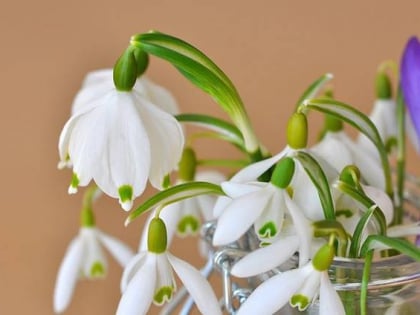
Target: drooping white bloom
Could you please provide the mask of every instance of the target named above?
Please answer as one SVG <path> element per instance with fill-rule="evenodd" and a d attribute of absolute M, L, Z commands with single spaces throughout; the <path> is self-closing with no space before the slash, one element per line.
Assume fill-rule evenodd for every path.
<path fill-rule="evenodd" d="M 114 198 L 119 198 L 122 207 L 127 211 L 131 208 L 133 199 L 144 191 L 148 178 L 154 187 L 160 188 L 164 176 L 175 168 L 181 156 L 184 140 L 183 132 L 181 126 L 171 114 L 161 108 L 152 101 L 153 97 L 157 100 L 162 94 L 153 90 L 152 97 L 144 92 L 139 92 L 141 87 L 148 92 L 148 81 L 137 81 L 136 88 L 128 92 L 120 92 L 111 86 L 106 79 L 95 79 L 93 83 L 88 81 L 82 89 L 75 102 L 72 116 L 65 125 L 60 136 L 59 145 L 60 158 L 63 164 L 70 162 L 73 167 L 73 179 L 68 192 L 73 193 L 77 191 L 77 186 L 86 186 L 92 178 L 103 192 Z M 104 71 L 99 77 L 105 76 L 109 73 Z"/>
<path fill-rule="evenodd" d="M 257 287 L 242 305 L 237 313 L 239 315 L 249 315 L 253 314 L 268 315 L 275 313 L 290 301 L 291 305 L 296 307 L 300 310 L 306 309 L 313 301 L 319 295 L 320 310 L 319 315 L 345 315 L 345 311 L 341 301 L 337 293 L 334 289 L 328 277 L 327 271 L 318 271 L 310 262 L 303 267 L 296 269 L 290 270 L 274 276 L 267 280 Z"/>
<path fill-rule="evenodd" d="M 159 305 L 171 300 L 172 296 L 176 289 L 176 285 L 172 269 L 174 270 L 195 302 L 199 310 L 202 314 L 215 315 L 222 314 L 216 297 L 209 284 L 200 273 L 199 271 L 184 261 L 177 258 L 166 251 L 160 254 L 144 251 L 136 255 L 128 265 L 124 271 L 121 283 L 121 289 L 123 293 L 116 315 L 139 315 L 146 314 L 152 302 Z"/>
<path fill-rule="evenodd" d="M 55 313 L 61 313 L 67 308 L 71 300 L 77 280 L 81 278 L 93 279 L 105 276 L 107 264 L 102 248 L 103 245 L 114 257 L 123 268 L 127 264 L 134 254 L 131 249 L 120 241 L 102 232 L 98 229 L 94 227 L 82 227 L 77 237 L 70 243 L 60 267 L 57 277 L 54 294 L 54 309 Z"/>

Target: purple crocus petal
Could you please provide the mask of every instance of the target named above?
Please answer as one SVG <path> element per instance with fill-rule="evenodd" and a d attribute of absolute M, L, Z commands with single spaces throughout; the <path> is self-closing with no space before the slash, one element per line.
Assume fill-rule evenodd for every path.
<path fill-rule="evenodd" d="M 417 234 L 415 243 L 417 247 L 420 247 L 420 235 L 418 235 Z"/>
<path fill-rule="evenodd" d="M 417 134 L 417 142 L 420 138 L 420 43 L 417 38 L 413 36 L 408 41 L 404 51 L 401 63 L 401 86 L 405 102 L 408 108 L 409 112 L 411 118 Z"/>

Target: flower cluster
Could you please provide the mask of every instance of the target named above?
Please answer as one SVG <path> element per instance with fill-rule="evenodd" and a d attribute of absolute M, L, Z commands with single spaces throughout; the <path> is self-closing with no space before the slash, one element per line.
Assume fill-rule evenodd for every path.
<path fill-rule="evenodd" d="M 420 251 L 404 237 L 420 234 L 420 226 L 415 222 L 407 225 L 404 220 L 405 133 L 411 138 L 415 148 L 419 148 L 420 122 L 420 42 L 415 38 L 410 39 L 403 54 L 401 66 L 401 80 L 395 98 L 389 74 L 390 64 L 385 62 L 379 69 L 376 78 L 376 100 L 369 117 L 345 103 L 335 100 L 330 90 L 324 89 L 333 76 L 328 73 L 317 80 L 304 92 L 287 124 L 285 149 L 273 156 L 255 135 L 239 94 L 228 77 L 203 53 L 184 41 L 162 33 L 153 32 L 133 36 L 128 47 L 117 61 L 114 68 L 89 73 L 73 103 L 71 116 L 65 125 L 59 139 L 60 168 L 72 168 L 73 173 L 68 193 L 76 193 L 79 186 L 87 186 L 81 212 L 81 228 L 78 236 L 71 242 L 58 273 L 54 299 L 55 313 L 65 312 L 79 278 L 95 279 L 105 275 L 107 263 L 102 248 L 106 248 L 124 268 L 121 281 L 121 300 L 115 311 L 120 315 L 146 314 L 152 304 L 179 303 L 185 291 L 177 291 L 176 274 L 191 297 L 183 308 L 187 312 L 194 302 L 201 314 L 218 315 L 224 310 L 233 314 L 272 314 L 288 305 L 302 312 L 319 303 L 319 314 L 353 314 L 357 308 L 343 303 L 330 277 L 335 257 L 364 259 L 367 276 L 375 252 L 390 255 L 397 251 L 420 261 Z M 144 77 L 150 54 L 170 62 L 189 80 L 212 97 L 228 115 L 231 122 L 201 114 L 181 114 L 171 93 Z M 120 241 L 104 233 L 95 225 L 93 203 L 100 192 L 117 199 L 124 210 L 130 211 L 136 197 L 141 196 L 148 182 L 157 189 L 156 193 L 128 214 L 126 225 L 145 212 L 150 214 L 136 255 Z M 206 279 L 208 271 L 200 271 L 170 253 L 169 248 L 175 235 L 186 237 L 201 232 L 200 244 L 203 256 L 208 259 L 210 268 L 221 271 L 224 284 L 223 298 L 219 301 Z M 212 160 L 200 159 L 194 149 L 194 142 L 200 135 L 230 142 L 244 154 L 241 160 L 220 159 Z M 325 123 L 317 143 L 309 144 L 308 112 L 325 114 Z M 233 305 L 234 288 L 231 283 L 231 277 L 252 279 L 249 296 L 241 298 L 238 306 Z M 193 123 L 209 131 L 184 138 L 186 133 L 182 123 Z M 366 314 L 367 277 L 363 277 L 359 312 Z M 225 250 L 240 251 L 240 258 L 219 259 Z M 346 122 L 360 132 L 356 140 L 350 137 L 345 129 Z M 228 177 L 213 167 L 233 169 Z M 396 160 L 394 178 L 391 173 L 392 163 Z"/>

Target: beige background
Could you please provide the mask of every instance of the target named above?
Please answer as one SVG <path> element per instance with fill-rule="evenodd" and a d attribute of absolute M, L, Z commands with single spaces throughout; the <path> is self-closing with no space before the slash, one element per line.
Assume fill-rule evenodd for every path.
<path fill-rule="evenodd" d="M 2 198 L 0 226 L 0 314 L 52 314 L 52 294 L 56 272 L 67 245 L 78 229 L 78 212 L 81 195 L 68 196 L 66 192 L 71 172 L 56 170 L 58 134 L 68 117 L 71 102 L 86 72 L 99 68 L 110 67 L 125 47 L 131 34 L 155 29 L 182 37 L 199 47 L 216 61 L 237 86 L 249 111 L 257 133 L 269 149 L 276 153 L 284 144 L 284 124 L 301 92 L 314 79 L 324 72 L 333 72 L 336 77 L 334 83 L 337 98 L 367 110 L 374 99 L 372 84 L 377 64 L 384 59 L 398 59 L 407 38 L 420 32 L 420 1 L 329 1 L 215 1 L 193 0 L 171 1 L 158 0 L 150 1 L 80 1 L 41 0 L 37 1 L 3 1 L 0 5 L 0 40 L 1 138 L 0 189 Z M 113 314 L 119 298 L 120 268 L 111 261 L 109 276 L 105 281 L 79 283 L 71 307 L 66 314 Z M 152 59 L 149 76 L 172 90 L 185 112 L 203 112 L 224 117 L 221 111 L 207 96 L 193 87 L 166 63 Z M 98 224 L 102 229 L 124 239 L 135 248 L 139 237 L 140 221 L 126 229 L 121 226 L 125 215 L 114 200 L 105 198 L 97 204 Z M 235 156 L 236 152 L 213 141 L 201 141 L 201 156 Z M 177 242 L 176 251 L 182 253 L 183 242 Z M 316 124 L 321 120 L 313 114 L 312 123 Z M 195 253 L 187 258 L 195 260 Z"/>

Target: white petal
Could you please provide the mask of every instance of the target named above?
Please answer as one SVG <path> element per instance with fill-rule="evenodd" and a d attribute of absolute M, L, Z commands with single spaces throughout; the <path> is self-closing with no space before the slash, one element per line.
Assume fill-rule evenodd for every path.
<path fill-rule="evenodd" d="M 285 238 L 280 239 L 269 245 L 256 250 L 245 256 L 234 265 L 231 271 L 232 275 L 239 277 L 250 277 L 270 270 L 280 265 L 289 259 L 297 250 L 299 243 L 299 238 L 296 236 L 290 236 Z"/>
<path fill-rule="evenodd" d="M 320 299 L 319 303 L 320 305 L 319 315 L 328 315 L 332 314 L 337 315 L 345 315 L 344 307 L 340 298 L 329 280 L 327 272 L 322 272 L 321 276 L 320 293 Z"/>
<path fill-rule="evenodd" d="M 54 312 L 59 313 L 63 312 L 68 306 L 71 300 L 75 287 L 76 283 L 78 279 L 81 267 L 82 255 L 83 251 L 82 244 L 79 237 L 76 237 L 70 244 L 67 250 L 58 272 L 54 293 Z"/>
<path fill-rule="evenodd" d="M 73 116 L 67 121 L 62 130 L 59 137 L 59 142 L 58 146 L 59 150 L 60 162 L 64 163 L 64 164 L 68 163 L 66 161 L 68 157 L 69 146 L 70 138 L 72 134 L 73 129 L 78 120 L 79 116 Z"/>
<path fill-rule="evenodd" d="M 240 183 L 241 182 L 245 182 L 254 181 L 261 175 L 277 162 L 284 156 L 288 154 L 292 149 L 291 150 L 288 146 L 279 153 L 272 157 L 250 165 L 246 167 L 240 171 L 231 178 L 231 181 Z"/>
<path fill-rule="evenodd" d="M 184 261 L 179 259 L 168 253 L 168 258 L 172 266 L 187 290 L 193 299 L 198 309 L 202 314 L 207 315 L 213 315 L 222 314 L 218 301 L 210 285 L 209 284 L 200 273 L 200 272 Z"/>
<path fill-rule="evenodd" d="M 163 252 L 163 254 L 156 254 L 157 277 L 155 289 L 155 298 L 161 288 L 172 288 L 170 296 L 165 295 L 162 297 L 162 301 L 157 301 L 154 298 L 154 304 L 161 305 L 171 300 L 176 289 L 176 285 L 171 266 L 169 262 L 167 254 Z"/>
<path fill-rule="evenodd" d="M 296 307 L 298 307 L 299 311 L 302 311 L 306 309 L 310 304 L 312 302 L 316 299 L 319 293 L 320 285 L 321 272 L 313 270 L 309 276 L 306 279 L 300 288 L 296 291 L 295 295 L 300 295 L 306 297 L 308 304 L 304 303 L 303 304 L 299 302 L 292 306 Z"/>
<path fill-rule="evenodd" d="M 262 188 L 261 190 L 243 196 L 233 200 L 225 209 L 219 218 L 217 224 L 213 239 L 213 245 L 218 246 L 227 244 L 237 240 L 247 231 L 261 214 L 264 208 L 271 198 L 271 194 Z"/>
<path fill-rule="evenodd" d="M 112 81 L 101 84 L 97 83 L 98 84 L 93 84 L 81 89 L 77 94 L 73 102 L 72 107 L 72 115 L 78 115 L 83 114 L 91 110 L 100 105 L 100 101 L 98 102 L 102 96 L 108 93 L 112 90 L 115 90 L 115 88 Z"/>
<path fill-rule="evenodd" d="M 124 269 L 121 279 L 120 285 L 121 293 L 124 293 L 129 283 L 133 278 L 139 269 L 143 266 L 146 261 L 147 255 L 147 251 L 144 251 L 140 252 L 131 259 L 128 263 Z"/>
<path fill-rule="evenodd" d="M 230 181 L 226 181 L 221 183 L 221 187 L 225 194 L 231 198 L 237 198 L 250 193 L 261 190 L 261 188 L 262 188 L 268 184 L 266 183 L 259 182 L 255 182 L 239 183 Z"/>
<path fill-rule="evenodd" d="M 83 243 L 84 249 L 83 265 L 82 268 L 84 276 L 88 278 L 96 278 L 105 276 L 107 268 L 107 261 L 104 254 L 99 242 L 97 230 L 96 228 L 83 227 L 80 231 L 80 236 Z"/>
<path fill-rule="evenodd" d="M 387 236 L 392 237 L 404 237 L 412 235 L 420 235 L 420 224 L 418 221 L 417 223 L 409 224 L 398 225 L 392 226 L 387 229 Z"/>
<path fill-rule="evenodd" d="M 218 218 L 223 212 L 228 205 L 232 202 L 232 199 L 228 197 L 224 196 L 219 196 L 221 197 L 218 197 L 214 206 L 213 213 L 214 218 Z"/>
<path fill-rule="evenodd" d="M 174 97 L 169 91 L 162 87 L 154 83 L 143 75 L 136 82 L 134 89 L 141 94 L 146 96 L 150 101 L 161 109 L 170 114 L 174 115 L 179 113 L 178 105 Z"/>
<path fill-rule="evenodd" d="M 101 69 L 89 72 L 85 77 L 82 84 L 83 88 L 86 88 L 92 85 L 98 84 L 109 83 L 113 85 L 113 70 L 112 68 L 108 68 L 106 69 Z"/>
<path fill-rule="evenodd" d="M 306 273 L 305 269 L 294 269 L 275 276 L 265 281 L 258 287 L 251 294 L 237 312 L 237 315 L 249 315 L 253 314 L 264 315 L 269 315 L 273 314 L 287 304 L 290 298 L 298 289 L 302 284 L 306 277 Z"/>
<path fill-rule="evenodd" d="M 393 204 L 391 200 L 387 194 L 383 191 L 375 187 L 371 186 L 367 186 L 363 185 L 362 187 L 367 196 L 375 202 L 379 207 L 382 211 L 385 217 L 386 221 L 388 225 L 392 222 L 394 213 L 394 209 Z"/>
<path fill-rule="evenodd" d="M 162 110 L 161 110 L 153 104 L 137 95 L 136 97 L 139 104 L 138 108 L 140 113 L 150 141 L 153 145 L 151 148 L 151 166 L 149 175 L 149 179 L 153 186 L 159 189 L 161 187 L 164 176 L 176 168 L 181 156 L 184 144 L 184 138 L 183 131 L 180 125 L 174 117 Z"/>
<path fill-rule="evenodd" d="M 119 240 L 100 231 L 98 231 L 98 236 L 100 239 L 102 243 L 123 268 L 124 267 L 125 267 L 129 261 L 133 258 L 134 254 L 134 253 L 131 248 Z"/>
<path fill-rule="evenodd" d="M 119 315 L 140 315 L 147 314 L 153 299 L 156 282 L 156 255 L 152 254 L 148 254 L 144 265 L 136 273 L 129 283 L 120 300 L 116 314 Z"/>

